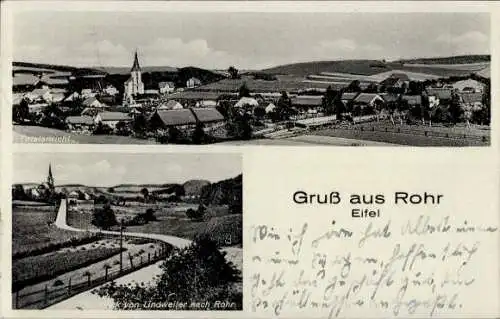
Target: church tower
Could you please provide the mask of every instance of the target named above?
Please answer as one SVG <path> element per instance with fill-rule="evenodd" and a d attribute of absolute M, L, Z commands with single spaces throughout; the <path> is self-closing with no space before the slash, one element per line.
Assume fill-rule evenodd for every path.
<path fill-rule="evenodd" d="M 130 71 L 130 77 L 124 84 L 124 100 L 128 101 L 129 103 L 133 101 L 133 97 L 138 94 L 144 94 L 144 85 L 142 81 L 141 68 L 139 63 L 137 51 L 136 51 L 134 56 L 134 60 L 133 65 Z"/>
<path fill-rule="evenodd" d="M 54 180 L 51 168 L 51 164 L 49 162 L 49 168 L 47 180 L 47 184 L 50 190 L 54 190 L 55 187 Z"/>

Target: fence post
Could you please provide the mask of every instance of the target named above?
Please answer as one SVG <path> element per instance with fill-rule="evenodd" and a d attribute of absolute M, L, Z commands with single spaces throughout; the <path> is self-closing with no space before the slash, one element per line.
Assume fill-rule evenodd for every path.
<path fill-rule="evenodd" d="M 140 259 L 140 265 L 144 264 L 143 263 L 143 258 L 141 254 Z"/>
<path fill-rule="evenodd" d="M 150 254 L 148 251 L 148 263 L 151 261 Z"/>
<path fill-rule="evenodd" d="M 48 287 L 49 286 L 45 285 L 44 294 L 44 302 L 46 306 L 48 303 Z"/>
<path fill-rule="evenodd" d="M 71 278 L 69 278 L 68 287 L 68 295 L 72 294 L 71 293 Z"/>

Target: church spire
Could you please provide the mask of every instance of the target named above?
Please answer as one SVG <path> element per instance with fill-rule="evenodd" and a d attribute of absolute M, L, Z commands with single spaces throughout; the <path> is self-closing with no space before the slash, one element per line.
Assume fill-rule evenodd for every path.
<path fill-rule="evenodd" d="M 52 189 L 54 188 L 54 180 L 51 168 L 51 164 L 49 162 L 49 169 L 48 173 L 47 182 L 48 186 Z"/>
<path fill-rule="evenodd" d="M 134 61 L 131 71 L 131 72 L 138 71 L 140 72 L 141 70 L 138 59 L 137 50 L 135 52 Z"/>

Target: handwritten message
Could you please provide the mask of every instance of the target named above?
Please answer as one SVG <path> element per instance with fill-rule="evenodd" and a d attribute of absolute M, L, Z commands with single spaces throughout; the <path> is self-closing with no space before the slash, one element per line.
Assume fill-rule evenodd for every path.
<path fill-rule="evenodd" d="M 305 313 L 309 316 L 334 318 L 348 315 L 371 312 L 389 316 L 437 316 L 447 313 L 456 313 L 473 301 L 464 297 L 464 293 L 476 285 L 481 267 L 481 254 L 487 254 L 483 242 L 497 238 L 498 226 L 476 224 L 464 219 L 455 219 L 450 216 L 435 216 L 417 215 L 407 219 L 379 219 L 362 223 L 343 223 L 331 220 L 319 231 L 307 222 L 303 222 L 285 227 L 285 222 L 278 225 L 256 224 L 251 226 L 251 247 L 249 251 L 251 263 L 248 267 L 248 284 L 251 290 L 251 311 L 283 317 L 290 314 Z"/>

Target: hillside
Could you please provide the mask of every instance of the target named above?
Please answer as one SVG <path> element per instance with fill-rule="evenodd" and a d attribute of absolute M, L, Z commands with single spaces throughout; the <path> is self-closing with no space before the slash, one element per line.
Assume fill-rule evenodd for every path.
<path fill-rule="evenodd" d="M 463 66 L 475 64 L 484 64 L 490 62 L 490 55 L 469 55 L 463 56 L 432 58 L 421 58 L 402 60 L 392 62 L 388 62 L 373 60 L 352 60 L 330 61 L 317 61 L 289 64 L 262 70 L 262 72 L 269 74 L 286 74 L 298 76 L 307 76 L 313 74 L 319 74 L 323 72 L 336 73 L 345 73 L 369 76 L 393 70 L 426 73 L 442 77 L 459 76 L 469 75 L 475 68 L 471 69 Z M 449 65 L 449 68 L 443 69 L 442 65 Z"/>
<path fill-rule="evenodd" d="M 190 196 L 197 196 L 201 195 L 203 187 L 210 185 L 210 182 L 206 180 L 189 180 L 183 184 L 185 195 Z"/>
<path fill-rule="evenodd" d="M 301 76 L 306 76 L 312 74 L 318 74 L 322 72 L 330 72 L 347 73 L 365 75 L 371 75 L 386 71 L 388 70 L 388 66 L 383 62 L 375 60 L 343 60 L 339 61 L 319 61 L 296 63 L 279 66 L 262 70 L 263 73 L 272 74 L 287 74 Z"/>
<path fill-rule="evenodd" d="M 242 176 L 241 174 L 236 177 L 231 179 L 224 180 L 219 182 L 208 185 L 202 188 L 201 198 L 200 200 L 202 204 L 209 205 L 229 205 L 230 209 L 232 213 L 242 213 L 242 198 L 243 194 L 242 183 Z"/>
<path fill-rule="evenodd" d="M 491 55 L 461 55 L 463 56 L 440 57 L 426 58 L 406 59 L 395 61 L 400 63 L 415 64 L 426 64 L 430 65 L 435 64 L 465 64 L 485 62 L 491 62 Z"/>
<path fill-rule="evenodd" d="M 70 66 L 62 65 L 45 64 L 37 63 L 23 62 L 15 61 L 12 63 L 13 71 L 24 71 L 29 72 L 33 71 L 34 72 L 41 71 L 45 72 L 49 71 L 58 72 L 70 72 L 77 75 L 104 74 L 107 72 L 93 68 L 82 68 Z"/>

